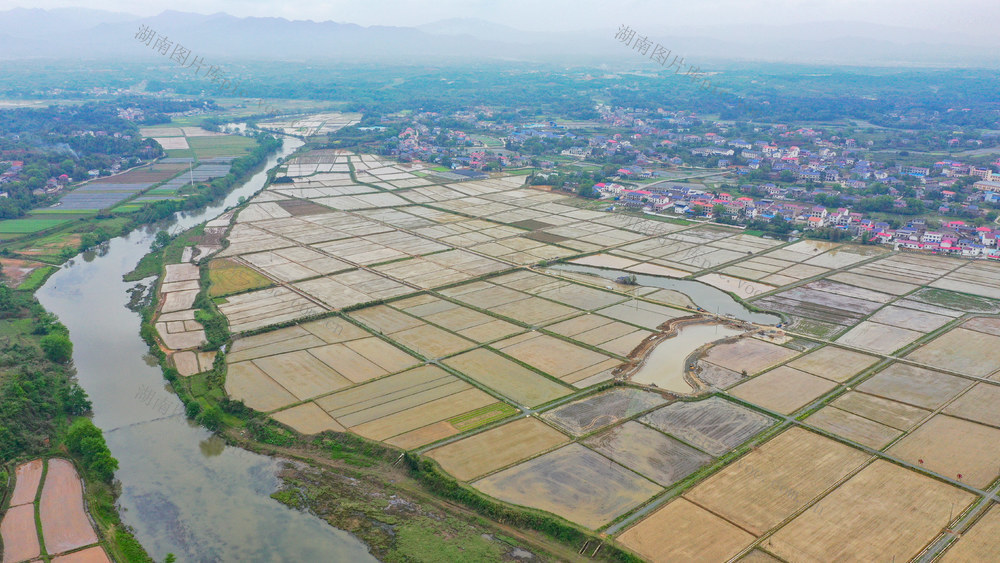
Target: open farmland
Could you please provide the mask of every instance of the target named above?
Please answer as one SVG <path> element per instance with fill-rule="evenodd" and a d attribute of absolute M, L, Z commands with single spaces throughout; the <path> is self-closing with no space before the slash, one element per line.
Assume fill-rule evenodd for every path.
<path fill-rule="evenodd" d="M 559 449 L 489 476 L 473 483 L 476 488 L 490 495 L 512 503 L 548 511 L 591 528 L 597 528 L 648 499 L 661 490 L 659 486 L 628 469 L 578 444 L 570 444 Z"/>
<path fill-rule="evenodd" d="M 994 503 L 990 508 L 975 524 L 970 531 L 966 532 L 944 555 L 941 560 L 944 563 L 985 561 L 995 556 L 1000 549 L 1000 511 Z"/>
<path fill-rule="evenodd" d="M 441 464 L 444 469 L 459 479 L 468 481 L 564 444 L 569 441 L 567 437 L 535 418 L 529 416 L 452 443 L 430 450 L 427 455 Z"/>
<path fill-rule="evenodd" d="M 779 435 L 725 468 L 686 493 L 684 497 L 759 537 L 806 505 L 852 471 L 860 467 L 870 456 L 862 452 L 803 430 L 793 428 Z"/>
<path fill-rule="evenodd" d="M 301 433 L 348 432 L 428 457 L 450 476 L 500 501 L 549 512 L 583 527 L 600 531 L 651 560 L 724 560 L 749 552 L 748 560 L 807 560 L 826 549 L 846 560 L 867 560 L 883 552 L 854 536 L 868 534 L 894 554 L 915 553 L 947 524 L 934 502 L 970 502 L 974 494 L 875 459 L 892 455 L 946 477 L 985 488 L 1000 464 L 991 452 L 1000 420 L 991 415 L 997 387 L 953 374 L 994 375 L 991 338 L 1000 338 L 1000 321 L 961 317 L 994 304 L 987 296 L 920 287 L 966 270 L 965 262 L 808 240 L 786 243 L 719 226 L 654 222 L 590 209 L 555 192 L 530 189 L 513 177 L 468 181 L 371 156 L 330 149 L 296 155 L 281 170 L 290 181 L 274 183 L 230 216 L 229 245 L 211 258 L 218 305 L 237 337 L 227 352 L 227 395 Z M 749 287 L 751 305 L 786 313 L 789 324 L 708 345 L 696 360 L 698 376 L 714 385 L 683 399 L 613 381 L 615 370 L 639 356 L 638 346 L 680 318 L 693 317 L 701 296 L 661 287 L 629 286 L 550 263 L 559 259 L 641 273 L 695 279 L 737 294 Z M 892 538 L 886 521 L 915 522 L 905 537 Z M 987 273 L 967 269 L 963 284 L 983 284 Z M 919 341 L 902 361 L 884 356 Z M 830 531 L 822 528 L 830 513 L 838 516 Z M 887 451 L 867 453 L 849 442 Z M 886 490 L 880 479 L 901 480 Z"/>
<path fill-rule="evenodd" d="M 630 421 L 587 439 L 584 444 L 600 453 L 663 486 L 668 486 L 686 477 L 713 459 L 708 455 L 635 421 Z"/>
<path fill-rule="evenodd" d="M 717 397 L 712 397 L 701 401 L 689 402 L 675 402 L 643 416 L 640 421 L 684 441 L 714 456 L 721 455 L 745 442 L 771 425 L 774 421 L 769 417 Z"/>
<path fill-rule="evenodd" d="M 556 408 L 545 413 L 543 417 L 560 427 L 577 436 L 588 434 L 666 403 L 664 398 L 655 393 L 632 388 L 615 388 L 608 391 L 585 398 Z"/>
<path fill-rule="evenodd" d="M 958 514 L 973 500 L 974 495 L 879 459 L 861 471 L 779 530 L 764 543 L 765 549 L 787 561 L 816 561 L 839 560 L 871 561 L 878 560 L 908 560 L 915 555 Z"/>
<path fill-rule="evenodd" d="M 0 537 L 3 541 L 3 561 L 13 563 L 40 559 L 42 544 L 53 561 L 70 561 L 82 557 L 81 562 L 110 563 L 87 514 L 83 494 L 83 485 L 72 463 L 64 459 L 53 458 L 46 461 L 38 459 L 16 466 L 14 491 L 0 525 Z"/>

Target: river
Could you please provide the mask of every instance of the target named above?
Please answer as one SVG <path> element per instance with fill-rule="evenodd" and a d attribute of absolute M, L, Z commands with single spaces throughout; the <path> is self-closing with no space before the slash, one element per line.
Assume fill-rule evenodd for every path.
<path fill-rule="evenodd" d="M 179 214 L 171 222 L 111 240 L 99 253 L 86 253 L 66 263 L 37 293 L 38 300 L 70 329 L 78 380 L 93 402 L 94 422 L 103 429 L 110 449 L 121 465 L 115 476 L 123 485 L 119 503 L 122 521 L 134 529 L 136 537 L 158 562 L 172 552 L 182 561 L 375 561 L 361 541 L 312 515 L 287 508 L 269 497 L 280 485 L 277 473 L 282 462 L 226 445 L 221 439 L 185 418 L 180 400 L 169 391 L 157 364 L 149 358 L 146 345 L 139 336 L 140 316 L 127 308 L 131 284 L 121 280 L 148 251 L 156 231 L 167 227 L 176 233 L 218 216 L 242 197 L 248 198 L 264 186 L 267 171 L 303 143 L 286 137 L 283 148 L 269 159 L 264 168 L 218 204 L 196 214 Z"/>
<path fill-rule="evenodd" d="M 645 274 L 636 274 L 628 271 L 596 267 L 587 265 L 567 263 L 557 263 L 548 267 L 552 270 L 558 270 L 586 274 L 612 280 L 623 276 L 634 275 L 638 286 L 655 287 L 677 291 L 686 295 L 693 302 L 707 312 L 763 325 L 776 325 L 782 321 L 781 317 L 772 314 L 755 312 L 751 310 L 724 291 L 696 280 L 676 279 Z"/>

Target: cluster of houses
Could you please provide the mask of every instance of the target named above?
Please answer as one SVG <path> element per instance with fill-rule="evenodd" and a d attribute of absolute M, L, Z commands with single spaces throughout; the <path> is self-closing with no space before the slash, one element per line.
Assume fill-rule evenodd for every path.
<path fill-rule="evenodd" d="M 901 228 L 895 230 L 884 228 L 875 234 L 874 238 L 880 243 L 891 244 L 898 248 L 911 249 L 973 257 L 1000 259 L 1000 230 L 989 226 L 979 226 L 969 225 L 962 221 L 949 222 L 936 229 L 928 229 L 922 220 L 916 220 Z"/>

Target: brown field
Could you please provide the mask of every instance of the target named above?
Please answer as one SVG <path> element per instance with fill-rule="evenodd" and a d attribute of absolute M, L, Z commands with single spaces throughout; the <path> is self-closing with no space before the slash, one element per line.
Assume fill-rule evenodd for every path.
<path fill-rule="evenodd" d="M 854 391 L 850 391 L 839 397 L 830 404 L 835 407 L 899 430 L 909 430 L 928 415 L 930 411 L 883 398 Z"/>
<path fill-rule="evenodd" d="M 711 456 L 703 453 L 644 425 L 634 421 L 630 421 L 587 439 L 584 444 L 604 455 L 661 485 L 668 486 L 683 479 L 712 460 Z"/>
<path fill-rule="evenodd" d="M 854 375 L 875 364 L 879 358 L 831 346 L 827 346 L 789 362 L 788 366 L 828 379 L 839 382 L 844 382 Z"/>
<path fill-rule="evenodd" d="M 594 374 L 588 372 L 588 368 L 601 365 L 610 360 L 610 364 L 604 369 L 609 369 L 620 362 L 610 357 L 548 335 L 535 333 L 526 338 L 515 337 L 516 341 L 510 344 L 511 340 L 498 342 L 493 347 L 518 360 L 543 372 L 568 382 L 573 383 L 580 380 L 580 373 L 587 377 Z"/>
<path fill-rule="evenodd" d="M 675 402 L 643 416 L 640 421 L 684 441 L 714 456 L 719 456 L 745 442 L 768 427 L 774 422 L 771 418 L 718 397 L 712 397 L 695 402 Z"/>
<path fill-rule="evenodd" d="M 959 514 L 976 497 L 961 490 L 878 459 L 775 533 L 764 545 L 767 550 L 788 561 L 906 561 L 915 555 L 948 524 L 949 517 Z"/>
<path fill-rule="evenodd" d="M 633 472 L 578 444 L 574 443 L 476 481 L 473 485 L 484 493 L 508 502 L 548 511 L 592 529 L 600 527 L 661 491 L 660 487 Z"/>
<path fill-rule="evenodd" d="M 519 321 L 528 325 L 538 325 L 578 314 L 579 310 L 557 303 L 533 296 L 528 298 L 496 306 L 490 309 L 493 313 Z"/>
<path fill-rule="evenodd" d="M 893 326 L 905 327 L 920 332 L 930 332 L 952 321 L 951 317 L 894 305 L 890 305 L 878 311 L 871 317 L 872 321 Z"/>
<path fill-rule="evenodd" d="M 785 366 L 781 366 L 730 389 L 730 394 L 749 402 L 783 414 L 790 414 L 820 396 L 834 388 L 836 384 L 828 380 Z"/>
<path fill-rule="evenodd" d="M 535 418 L 526 417 L 449 444 L 430 450 L 427 455 L 438 462 L 446 471 L 461 480 L 468 481 L 533 456 L 569 441 L 566 436 Z"/>
<path fill-rule="evenodd" d="M 983 383 L 979 383 L 946 407 L 943 412 L 954 416 L 1000 428 L 1000 410 L 996 408 L 1000 401 L 1000 387 Z"/>
<path fill-rule="evenodd" d="M 803 507 L 869 459 L 870 455 L 800 428 L 792 428 L 769 441 L 718 472 L 686 493 L 685 498 L 758 536 L 763 534 Z"/>
<path fill-rule="evenodd" d="M 60 553 L 95 543 L 98 539 L 86 514 L 83 502 L 83 491 L 80 479 L 72 463 L 61 459 L 50 459 L 39 503 L 39 512 L 46 549 L 51 554 Z"/>
<path fill-rule="evenodd" d="M 943 563 L 975 563 L 995 559 L 1000 550 L 1000 510 L 995 503 L 961 538 L 948 549 L 940 560 Z"/>
<path fill-rule="evenodd" d="M 259 411 L 266 412 L 297 402 L 297 398 L 273 380 L 251 362 L 240 362 L 229 365 L 225 385 L 226 393 L 235 400 L 241 400 L 249 407 Z"/>
<path fill-rule="evenodd" d="M 590 433 L 665 403 L 666 399 L 658 394 L 634 388 L 617 387 L 610 390 L 558 407 L 543 414 L 543 418 L 566 430 L 573 435 L 578 436 Z"/>
<path fill-rule="evenodd" d="M 420 446 L 438 441 L 458 434 L 460 430 L 449 422 L 443 420 L 409 431 L 386 440 L 386 443 L 405 450 L 409 450 Z"/>
<path fill-rule="evenodd" d="M 617 537 L 618 541 L 647 560 L 661 562 L 697 562 L 714 563 L 728 560 L 754 541 L 754 536 L 683 498 L 678 498 L 656 511 L 650 516 Z"/>
<path fill-rule="evenodd" d="M 237 263 L 230 259 L 216 259 L 209 262 L 209 278 L 210 282 L 209 297 L 217 297 L 249 290 L 263 288 L 272 285 L 272 281 L 251 268 Z"/>
<path fill-rule="evenodd" d="M 476 346 L 474 342 L 448 332 L 432 325 L 423 323 L 419 326 L 390 334 L 389 337 L 406 347 L 427 358 L 438 358 L 451 355 Z"/>
<path fill-rule="evenodd" d="M 467 389 L 450 396 L 435 400 L 365 423 L 349 428 L 354 432 L 371 439 L 378 440 L 384 440 L 475 409 L 497 402 L 494 398 L 477 389 Z"/>
<path fill-rule="evenodd" d="M 856 347 L 880 353 L 887 354 L 899 349 L 921 337 L 925 333 L 869 321 L 864 321 L 836 340 L 840 344 Z"/>
<path fill-rule="evenodd" d="M 444 364 L 455 369 L 521 405 L 535 407 L 571 393 L 571 389 L 534 372 L 489 350 L 479 348 L 445 360 Z"/>
<path fill-rule="evenodd" d="M 342 432 L 346 429 L 314 403 L 310 402 L 271 414 L 275 420 L 292 428 L 301 434 L 310 435 L 326 431 Z"/>
<path fill-rule="evenodd" d="M 996 478 L 1000 472 L 1000 450 L 994 446 L 1000 441 L 1000 429 L 990 427 L 944 415 L 938 414 L 888 449 L 889 453 L 943 475 L 983 489 Z"/>
<path fill-rule="evenodd" d="M 130 170 L 124 173 L 98 179 L 98 183 L 106 183 L 110 184 L 121 183 L 148 183 L 152 184 L 164 181 L 178 174 L 180 171 L 188 169 L 188 165 L 181 163 L 158 163 L 150 166 L 146 166 Z"/>
<path fill-rule="evenodd" d="M 956 328 L 922 346 L 908 355 L 907 359 L 958 372 L 976 376 L 985 376 L 995 371 L 1000 362 L 1000 337 L 964 328 Z"/>
<path fill-rule="evenodd" d="M 924 408 L 936 409 L 965 389 L 972 385 L 972 381 L 927 369 L 896 363 L 859 385 L 857 390 Z"/>
<path fill-rule="evenodd" d="M 1000 319 L 992 317 L 975 317 L 965 322 L 961 325 L 962 327 L 970 330 L 974 330 L 998 336 L 1000 336 Z"/>
<path fill-rule="evenodd" d="M 111 559 L 107 555 L 103 548 L 99 546 L 95 546 L 72 553 L 55 557 L 51 560 L 55 563 L 111 563 Z"/>
<path fill-rule="evenodd" d="M 340 343 L 309 349 L 308 353 L 314 356 L 325 364 L 332 367 L 336 373 L 354 383 L 360 383 L 419 363 L 417 359 L 379 339 L 372 337 L 368 339 L 364 339 L 343 344 Z M 353 348 L 363 345 L 362 349 L 371 348 L 368 354 L 360 354 Z M 388 365 L 391 369 L 387 369 L 368 358 L 377 358 L 383 365 Z M 379 350 L 380 354 L 370 354 L 375 350 Z"/>
<path fill-rule="evenodd" d="M 8 509 L 0 523 L 0 537 L 3 541 L 3 563 L 11 563 L 32 560 L 40 555 L 40 547 L 36 530 L 34 504 L 23 504 Z"/>
<path fill-rule="evenodd" d="M 781 561 L 768 553 L 759 549 L 755 549 L 744 556 L 738 561 L 741 563 L 781 563 Z"/>
<path fill-rule="evenodd" d="M 275 381 L 294 395 L 300 400 L 304 400 L 348 386 L 352 384 L 350 380 L 340 375 L 307 351 L 297 351 L 284 354 L 251 360 L 255 365 Z"/>
<path fill-rule="evenodd" d="M 15 487 L 10 502 L 10 506 L 16 506 L 33 502 L 36 496 L 37 490 L 41 480 L 43 464 L 41 459 L 35 459 L 18 466 L 15 471 Z"/>
<path fill-rule="evenodd" d="M 756 339 L 757 338 L 741 338 L 734 342 L 721 344 L 710 348 L 702 359 L 709 362 L 737 372 L 745 371 L 750 375 L 772 366 L 798 354 L 798 352 Z"/>
<path fill-rule="evenodd" d="M 899 430 L 862 417 L 848 411 L 841 410 L 832 406 L 827 406 L 809 417 L 807 423 L 817 428 L 825 430 L 853 441 L 876 449 L 880 449 L 903 433 Z"/>

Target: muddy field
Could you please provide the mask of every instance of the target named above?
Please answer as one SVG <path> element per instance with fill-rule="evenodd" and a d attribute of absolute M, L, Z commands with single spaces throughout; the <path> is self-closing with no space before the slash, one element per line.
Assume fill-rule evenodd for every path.
<path fill-rule="evenodd" d="M 578 444 L 570 444 L 559 449 L 489 476 L 474 483 L 475 487 L 487 494 L 505 501 L 551 512 L 592 529 L 600 527 L 661 491 L 660 487 L 630 470 Z"/>
<path fill-rule="evenodd" d="M 708 455 L 635 421 L 630 421 L 584 440 L 584 444 L 624 466 L 663 486 L 668 486 L 683 479 L 701 467 L 711 462 L 712 458 Z"/>
<path fill-rule="evenodd" d="M 771 425 L 774 421 L 769 417 L 717 397 L 712 397 L 704 400 L 693 402 L 675 402 L 641 417 L 642 422 L 673 436 L 714 456 L 719 456 L 745 442 Z"/>
<path fill-rule="evenodd" d="M 74 467 L 70 462 L 60 459 L 50 459 L 38 506 L 40 521 L 46 549 L 50 554 L 61 553 L 97 542 L 97 537 L 84 510 L 82 484 Z"/>
<path fill-rule="evenodd" d="M 730 370 L 738 372 L 746 371 L 748 375 L 752 375 L 798 354 L 796 351 L 773 344 L 754 338 L 740 338 L 734 342 L 721 344 L 711 347 L 706 354 L 702 356 L 703 360 Z"/>
<path fill-rule="evenodd" d="M 810 425 L 856 442 L 876 449 L 880 449 L 903 433 L 899 430 L 840 409 L 832 406 L 826 406 L 811 416 L 805 421 Z"/>
<path fill-rule="evenodd" d="M 543 418 L 577 436 L 591 433 L 667 402 L 660 394 L 633 388 L 620 388 L 620 387 L 558 407 L 543 414 Z"/>

